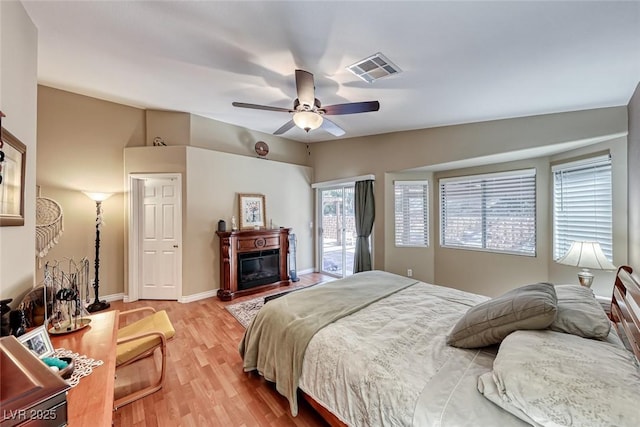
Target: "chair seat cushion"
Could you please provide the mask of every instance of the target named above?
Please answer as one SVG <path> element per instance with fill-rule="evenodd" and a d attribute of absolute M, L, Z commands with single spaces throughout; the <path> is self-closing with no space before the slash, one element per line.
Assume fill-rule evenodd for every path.
<path fill-rule="evenodd" d="M 175 334 L 175 330 L 165 310 L 154 313 L 129 325 L 125 326 L 118 330 L 117 339 L 121 339 L 130 337 L 147 332 L 158 331 L 163 333 L 166 339 L 172 338 Z M 161 340 L 159 336 L 150 336 L 119 344 L 117 346 L 116 366 L 119 366 L 130 361 L 152 349 L 160 344 Z"/>

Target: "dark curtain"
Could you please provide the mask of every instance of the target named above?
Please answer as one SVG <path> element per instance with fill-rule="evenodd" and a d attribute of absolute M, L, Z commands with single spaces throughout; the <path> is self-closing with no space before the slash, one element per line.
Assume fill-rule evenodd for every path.
<path fill-rule="evenodd" d="M 368 271 L 372 269 L 371 255 L 369 245 L 369 238 L 371 234 L 375 217 L 374 195 L 373 188 L 374 180 L 365 180 L 355 182 L 355 196 L 354 200 L 355 216 L 355 224 L 357 237 L 355 249 L 353 273 L 356 273 L 364 271 Z"/>

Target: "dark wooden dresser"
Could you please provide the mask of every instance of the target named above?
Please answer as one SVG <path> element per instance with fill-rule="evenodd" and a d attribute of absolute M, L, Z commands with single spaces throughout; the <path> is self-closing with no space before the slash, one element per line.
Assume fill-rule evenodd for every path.
<path fill-rule="evenodd" d="M 1 373 L 0 396 L 0 404 L 2 415 L 0 427 L 54 427 L 67 425 L 67 392 L 69 385 L 50 369 L 13 336 L 0 338 L 0 365 Z"/>

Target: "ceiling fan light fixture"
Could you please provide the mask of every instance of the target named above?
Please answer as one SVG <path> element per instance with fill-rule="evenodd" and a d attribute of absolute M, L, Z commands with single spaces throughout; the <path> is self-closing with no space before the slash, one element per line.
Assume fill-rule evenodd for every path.
<path fill-rule="evenodd" d="M 315 87 L 313 74 L 298 68 L 295 72 L 295 78 L 297 98 L 294 100 L 292 109 L 239 102 L 232 102 L 233 107 L 238 107 L 281 112 L 292 114 L 292 118 L 274 132 L 273 135 L 281 135 L 296 126 L 308 132 L 321 127 L 325 131 L 337 137 L 345 135 L 345 130 L 329 119 L 323 116 L 342 115 L 379 111 L 380 105 L 379 101 L 351 102 L 321 107 L 321 103 L 315 96 Z"/>
<path fill-rule="evenodd" d="M 294 113 L 293 118 L 294 123 L 300 128 L 308 132 L 311 130 L 315 130 L 321 126 L 323 122 L 323 117 L 319 114 L 315 112 L 309 111 L 301 111 Z"/>

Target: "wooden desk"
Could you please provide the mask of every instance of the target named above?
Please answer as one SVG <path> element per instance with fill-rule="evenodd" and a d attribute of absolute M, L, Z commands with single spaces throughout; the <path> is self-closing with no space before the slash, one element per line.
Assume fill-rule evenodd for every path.
<path fill-rule="evenodd" d="M 94 359 L 101 360 L 105 363 L 93 369 L 92 374 L 82 378 L 77 386 L 69 390 L 67 397 L 69 427 L 94 426 L 111 426 L 113 409 L 115 373 L 116 355 L 116 344 L 118 325 L 118 310 L 113 310 L 90 315 L 91 324 L 79 331 L 63 335 L 50 335 L 54 348 L 63 348 Z"/>

